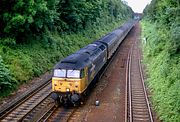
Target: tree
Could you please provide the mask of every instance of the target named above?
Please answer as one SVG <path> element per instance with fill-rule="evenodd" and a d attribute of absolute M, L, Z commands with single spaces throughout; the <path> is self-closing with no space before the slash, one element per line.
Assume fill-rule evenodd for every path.
<path fill-rule="evenodd" d="M 58 1 L 56 0 L 35 0 L 37 1 L 31 0 L 12 0 L 10 1 L 6 0 L 2 0 L 1 4 L 0 5 L 0 15 L 1 25 L 0 23 L 1 28 L 0 33 L 4 35 L 0 37 L 6 37 L 8 36 L 17 38 L 18 37 L 24 36 L 28 34 L 40 33 L 44 31 L 45 28 L 47 28 L 51 29 L 58 18 L 58 14 L 56 11 L 56 6 L 58 3 Z"/>

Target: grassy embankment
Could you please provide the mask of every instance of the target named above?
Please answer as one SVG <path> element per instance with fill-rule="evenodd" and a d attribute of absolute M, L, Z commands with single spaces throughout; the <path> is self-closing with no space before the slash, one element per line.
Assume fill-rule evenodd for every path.
<path fill-rule="evenodd" d="M 148 21 L 144 20 L 141 24 L 142 24 L 142 42 L 143 48 L 144 60 L 143 60 L 146 66 L 147 66 L 148 78 L 146 82 L 152 94 L 152 100 L 154 108 L 156 111 L 161 121 L 162 120 L 168 122 L 178 122 L 180 119 L 180 69 L 179 71 L 180 65 L 180 58 L 178 36 L 180 35 L 178 31 L 178 26 L 175 26 L 171 28 L 170 29 L 163 25 L 159 23 L 151 23 Z"/>

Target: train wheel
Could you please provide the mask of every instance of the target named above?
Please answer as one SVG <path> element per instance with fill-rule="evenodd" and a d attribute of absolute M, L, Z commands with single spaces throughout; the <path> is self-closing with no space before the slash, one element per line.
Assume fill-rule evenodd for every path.
<path fill-rule="evenodd" d="M 58 107 L 62 104 L 61 103 L 59 99 L 58 99 L 56 100 L 55 101 L 55 106 Z"/>
<path fill-rule="evenodd" d="M 82 93 L 80 101 L 80 105 L 83 105 L 85 102 L 85 97 Z"/>

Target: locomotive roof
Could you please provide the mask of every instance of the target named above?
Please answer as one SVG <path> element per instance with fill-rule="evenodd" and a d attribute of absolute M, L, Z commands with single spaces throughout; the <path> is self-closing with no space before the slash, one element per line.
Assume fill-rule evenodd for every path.
<path fill-rule="evenodd" d="M 62 60 L 57 64 L 56 65 L 54 68 L 55 69 L 81 69 L 86 66 L 89 62 L 89 55 L 85 53 L 74 53 L 67 57 Z"/>
<path fill-rule="evenodd" d="M 57 68 L 60 69 L 81 69 L 88 65 L 89 64 L 91 59 L 90 57 L 94 54 L 96 55 L 96 53 L 101 51 L 99 47 L 104 44 L 100 43 L 93 43 L 91 44 L 90 44 L 76 52 L 77 53 L 74 53 L 60 61 L 54 68 L 57 69 Z"/>
<path fill-rule="evenodd" d="M 93 50 L 96 50 L 98 46 L 95 44 L 90 44 L 86 46 L 79 50 L 78 52 L 88 53 L 90 56 L 93 52 Z"/>

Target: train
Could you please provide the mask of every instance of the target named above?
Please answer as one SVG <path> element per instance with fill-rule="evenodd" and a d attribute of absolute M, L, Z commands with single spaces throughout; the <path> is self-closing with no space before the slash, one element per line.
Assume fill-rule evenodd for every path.
<path fill-rule="evenodd" d="M 130 20 L 118 28 L 117 28 L 111 32 L 101 38 L 86 46 L 82 48 L 76 52 L 68 56 L 60 61 L 54 66 L 52 80 L 52 91 L 51 95 L 52 99 L 54 99 L 56 105 L 61 105 L 61 104 L 65 105 L 69 104 L 78 105 L 84 100 L 84 97 L 89 89 L 89 86 L 94 82 L 96 82 L 95 79 L 99 74 L 102 69 L 107 63 L 111 58 L 125 37 L 135 24 L 137 22 L 134 20 Z"/>

